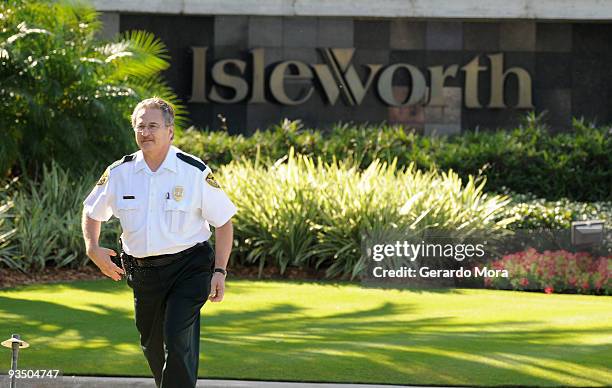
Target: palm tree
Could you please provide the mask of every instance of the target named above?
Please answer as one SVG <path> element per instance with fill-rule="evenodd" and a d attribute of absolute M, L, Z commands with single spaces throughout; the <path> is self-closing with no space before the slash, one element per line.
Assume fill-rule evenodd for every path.
<path fill-rule="evenodd" d="M 9 0 L 0 4 L 0 177 L 17 169 L 33 174 L 45 163 L 55 159 L 62 166 L 77 170 L 90 169 L 94 163 L 108 163 L 133 149 L 133 135 L 129 128 L 129 116 L 133 107 L 139 100 L 155 95 L 166 99 L 175 105 L 177 116 L 176 124 L 179 128 L 186 124 L 185 108 L 164 81 L 160 73 L 169 66 L 165 45 L 151 33 L 144 31 L 132 31 L 121 35 L 112 41 L 103 41 L 96 36 L 101 27 L 99 15 L 91 5 L 86 3 L 58 1 Z"/>

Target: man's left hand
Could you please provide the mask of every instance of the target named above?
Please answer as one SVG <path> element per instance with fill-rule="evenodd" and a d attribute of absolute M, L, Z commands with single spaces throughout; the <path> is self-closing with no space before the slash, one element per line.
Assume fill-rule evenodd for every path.
<path fill-rule="evenodd" d="M 210 294 L 208 298 L 211 302 L 220 302 L 223 300 L 225 285 L 225 275 L 216 271 L 213 275 L 211 282 L 211 289 Z"/>

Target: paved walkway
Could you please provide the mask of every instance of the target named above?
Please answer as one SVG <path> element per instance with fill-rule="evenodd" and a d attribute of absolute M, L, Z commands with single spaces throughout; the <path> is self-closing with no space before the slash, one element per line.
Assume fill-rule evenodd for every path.
<path fill-rule="evenodd" d="M 155 388 L 155 384 L 152 378 L 97 377 L 64 376 L 55 380 L 50 379 L 38 380 L 17 380 L 16 388 L 35 388 L 39 387 L 46 388 L 100 388 L 104 387 L 121 388 Z M 387 385 L 349 384 L 313 383 L 299 383 L 256 381 L 224 380 L 217 380 L 199 379 L 196 387 L 217 388 L 329 388 L 403 388 L 409 386 Z M 9 387 L 9 379 L 7 375 L 2 375 L 0 378 L 0 387 Z"/>

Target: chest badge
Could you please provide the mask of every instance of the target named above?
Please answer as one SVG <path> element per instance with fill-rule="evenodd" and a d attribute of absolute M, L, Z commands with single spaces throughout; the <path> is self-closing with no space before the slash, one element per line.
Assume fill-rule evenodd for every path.
<path fill-rule="evenodd" d="M 176 202 L 177 200 L 177 202 L 182 200 L 184 195 L 184 188 L 181 186 L 175 186 L 173 190 L 173 197 Z"/>

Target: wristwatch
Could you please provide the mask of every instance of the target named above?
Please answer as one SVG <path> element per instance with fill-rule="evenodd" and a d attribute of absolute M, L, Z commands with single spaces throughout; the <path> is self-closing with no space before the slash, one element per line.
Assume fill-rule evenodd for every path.
<path fill-rule="evenodd" d="M 225 276 L 227 275 L 227 271 L 224 269 L 220 268 L 216 268 L 215 267 L 214 272 L 218 272 L 223 274 Z"/>

